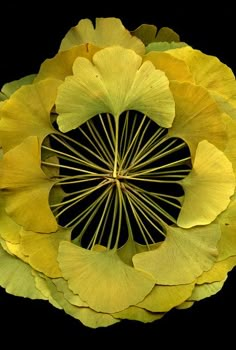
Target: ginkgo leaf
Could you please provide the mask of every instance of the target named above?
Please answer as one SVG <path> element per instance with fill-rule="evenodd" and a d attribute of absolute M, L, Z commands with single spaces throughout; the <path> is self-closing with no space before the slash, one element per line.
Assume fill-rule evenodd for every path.
<path fill-rule="evenodd" d="M 168 227 L 167 232 L 167 237 L 160 247 L 153 251 L 136 254 L 133 258 L 134 267 L 138 270 L 151 274 L 157 284 L 166 285 L 175 285 L 191 283 L 205 271 L 208 271 L 212 266 L 216 260 L 217 254 L 217 249 L 216 247 L 220 237 L 220 229 L 218 225 L 213 224 L 203 227 L 199 227 L 188 229 L 184 229 L 177 227 Z"/>
<path fill-rule="evenodd" d="M 208 55 L 200 51 L 187 46 L 187 47 L 178 48 L 170 51 L 170 54 L 177 58 L 181 59 L 187 63 L 197 85 L 203 86 L 212 92 L 212 97 L 216 94 L 223 96 L 236 107 L 235 95 L 236 97 L 236 86 L 235 77 L 232 71 L 228 66 L 224 64 L 216 57 Z"/>
<path fill-rule="evenodd" d="M 45 278 L 39 273 L 35 271 L 32 272 L 35 280 L 35 284 L 37 288 L 45 297 L 53 306 L 59 309 L 63 309 L 62 308 L 56 301 L 53 297 L 52 298 L 51 292 L 49 288 Z"/>
<path fill-rule="evenodd" d="M 211 283 L 224 280 L 227 276 L 228 272 L 229 272 L 233 269 L 232 268 L 236 266 L 236 256 L 232 256 L 224 260 L 216 262 L 209 271 L 205 272 L 199 277 L 198 276 L 197 283 L 198 285 L 206 283 Z"/>
<path fill-rule="evenodd" d="M 54 284 L 50 279 L 46 279 L 46 282 L 51 294 L 53 298 L 60 306 L 60 307 L 64 309 L 66 313 L 81 321 L 84 325 L 93 328 L 102 327 L 106 327 L 114 324 L 120 321 L 109 314 L 97 312 L 87 307 L 77 307 L 71 304 L 64 298 L 63 293 L 59 292 Z"/>
<path fill-rule="evenodd" d="M 235 220 L 236 212 L 236 199 L 235 194 L 232 198 L 230 203 L 226 210 L 223 212 L 221 214 L 217 219 L 220 225 L 222 233 L 221 239 L 218 246 L 219 251 L 219 255 L 218 260 L 221 261 L 226 259 L 232 256 L 236 256 L 236 234 L 235 236 L 236 228 L 236 224 Z"/>
<path fill-rule="evenodd" d="M 4 95 L 8 98 L 17 90 L 22 86 L 32 84 L 36 76 L 36 74 L 33 74 L 26 76 L 17 80 L 4 84 L 1 91 Z"/>
<path fill-rule="evenodd" d="M 58 248 L 61 241 L 67 241 L 70 239 L 71 231 L 70 229 L 66 229 L 59 227 L 57 232 L 46 234 L 47 233 L 41 234 L 36 232 L 28 231 L 21 230 L 21 252 L 28 257 L 28 261 L 31 266 L 35 269 L 41 272 L 50 277 L 56 278 L 61 276 L 61 272 L 57 262 Z"/>
<path fill-rule="evenodd" d="M 178 225 L 184 228 L 189 228 L 198 225 L 205 225 L 211 223 L 222 211 L 226 209 L 230 202 L 230 197 L 234 194 L 235 186 L 235 176 L 233 170 L 232 165 L 223 152 L 219 150 L 213 145 L 207 141 L 201 141 L 198 145 L 193 165 L 193 168 L 189 175 L 180 181 L 185 193 L 182 207 L 177 221 Z"/>
<path fill-rule="evenodd" d="M 57 222 L 50 209 L 48 201 L 49 193 L 54 183 L 54 182 L 46 177 L 40 166 L 40 143 L 37 137 L 32 136 L 27 138 L 20 144 L 6 153 L 3 160 L 2 166 L 0 169 L 1 176 L 0 183 L 0 188 L 4 190 L 6 202 L 5 209 L 7 214 L 16 221 L 17 224 L 22 225 L 27 230 L 42 232 L 52 232 L 57 230 Z"/>
<path fill-rule="evenodd" d="M 1 145 L 5 151 L 11 149 L 22 142 L 26 137 L 37 136 L 41 143 L 47 134 L 56 132 L 51 123 L 50 116 L 53 105 L 54 105 L 58 87 L 61 82 L 55 79 L 47 79 L 36 84 L 28 85 L 23 86 L 14 93 L 4 104 L 1 109 L 0 130 Z"/>
<path fill-rule="evenodd" d="M 58 291 L 59 292 L 63 293 L 64 296 L 67 301 L 71 304 L 78 307 L 88 307 L 88 304 L 81 299 L 78 294 L 74 294 L 71 289 L 69 289 L 68 283 L 65 279 L 61 278 L 57 278 L 52 280 L 56 287 Z"/>
<path fill-rule="evenodd" d="M 122 311 L 115 313 L 112 314 L 112 316 L 118 319 L 124 319 L 133 320 L 145 323 L 153 322 L 153 321 L 161 319 L 164 315 L 164 313 L 158 313 L 150 312 L 146 310 L 136 306 L 130 306 L 130 307 Z"/>
<path fill-rule="evenodd" d="M 174 97 L 176 106 L 176 112 L 174 121 L 172 126 L 168 131 L 168 135 L 171 137 L 179 137 L 187 143 L 190 149 L 192 155 L 194 158 L 199 142 L 206 140 L 222 150 L 224 149 L 227 141 L 226 132 L 226 127 L 222 117 L 222 113 L 214 100 L 206 89 L 188 82 L 181 83 L 176 81 L 170 82 L 170 87 Z"/>
<path fill-rule="evenodd" d="M 83 45 L 75 46 L 70 49 L 65 51 L 61 51 L 52 58 L 46 59 L 42 64 L 40 68 L 39 72 L 35 78 L 34 82 L 38 82 L 45 79 L 50 78 L 61 80 L 63 81 L 66 77 L 73 74 L 72 68 L 74 62 L 77 57 L 84 57 L 91 60 L 93 56 L 100 49 L 95 46 L 91 44 L 85 44 Z"/>
<path fill-rule="evenodd" d="M 144 274 L 138 271 L 122 262 L 114 251 L 108 251 L 100 252 L 87 250 L 74 245 L 68 242 L 62 242 L 60 245 L 58 259 L 60 268 L 63 276 L 68 282 L 69 287 L 74 293 L 79 295 L 84 302 L 88 303 L 89 307 L 99 312 L 117 312 L 125 309 L 131 305 L 134 305 L 143 300 L 146 295 L 153 289 L 154 282 Z M 96 288 L 96 293 L 93 292 Z"/>
<path fill-rule="evenodd" d="M 144 308 L 152 312 L 166 312 L 170 310 L 180 304 L 181 304 L 191 296 L 195 284 L 187 284 L 185 285 L 168 286 L 158 285 L 153 288 L 153 289 L 145 298 L 141 303 L 137 304 L 138 307 Z"/>
<path fill-rule="evenodd" d="M 5 288 L 7 292 L 17 296 L 27 297 L 33 299 L 46 299 L 42 293 L 36 288 L 34 278 L 32 274 L 32 268 L 26 263 L 16 257 L 9 255 L 0 245 L 0 285 Z"/>
<path fill-rule="evenodd" d="M 119 18 L 96 18 L 96 25 L 94 29 L 92 21 L 88 19 L 84 19 L 80 21 L 75 27 L 71 28 L 64 38 L 61 43 L 60 50 L 67 50 L 76 45 L 87 44 L 91 44 L 95 45 L 99 47 L 105 47 L 113 45 L 118 45 L 123 47 L 132 49 L 139 54 L 144 54 L 144 46 L 142 42 L 137 38 L 131 35 L 128 30 L 126 30 Z"/>
<path fill-rule="evenodd" d="M 190 298 L 188 299 L 191 301 L 199 301 L 206 298 L 216 294 L 217 293 L 221 290 L 225 282 L 226 278 L 224 280 L 211 283 L 207 283 L 200 285 L 196 285 Z"/>
<path fill-rule="evenodd" d="M 160 42 L 153 42 L 148 45 L 147 45 L 146 49 L 146 53 L 154 51 L 166 51 L 170 50 L 187 46 L 187 44 L 183 42 L 177 42 L 171 41 L 173 42 L 162 41 L 158 41 Z"/>
<path fill-rule="evenodd" d="M 19 243 L 20 239 L 20 231 L 21 227 L 17 224 L 6 214 L 5 209 L 5 201 L 4 196 L 1 196 L 0 199 L 0 226 L 1 224 L 0 237 L 3 239 L 12 243 Z"/>
<path fill-rule="evenodd" d="M 116 46 L 98 51 L 93 57 L 92 62 L 85 58 L 79 57 L 75 60 L 73 68 L 73 76 L 67 77 L 60 87 L 58 91 L 56 102 L 56 108 L 59 115 L 57 119 L 59 127 L 62 132 L 66 132 L 79 126 L 94 116 L 100 113 L 111 113 L 117 120 L 121 113 L 127 110 L 136 110 L 145 114 L 151 118 L 161 126 L 166 127 L 170 127 L 174 117 L 174 101 L 169 88 L 168 80 L 163 72 L 156 70 L 152 63 L 149 61 L 142 63 L 142 58 L 133 51 Z"/>
<path fill-rule="evenodd" d="M 190 72 L 189 68 L 185 62 L 165 52 L 153 52 L 153 51 L 148 53 L 143 57 L 143 61 L 151 61 L 155 67 L 155 68 L 165 72 L 165 73 L 169 80 L 173 80 L 179 82 L 194 82 L 193 78 Z"/>
<path fill-rule="evenodd" d="M 179 42 L 179 35 L 173 30 L 172 29 L 167 27 L 163 27 L 158 31 L 156 26 L 154 25 L 146 24 L 142 24 L 132 32 L 132 34 L 142 40 L 145 45 L 147 45 L 153 42 Z"/>

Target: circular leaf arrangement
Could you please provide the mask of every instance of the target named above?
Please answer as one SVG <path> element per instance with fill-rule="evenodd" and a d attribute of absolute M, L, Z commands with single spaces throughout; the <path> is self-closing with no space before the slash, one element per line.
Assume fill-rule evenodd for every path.
<path fill-rule="evenodd" d="M 38 73 L 4 85 L 0 94 L 0 140 L 1 144 L 0 185 L 1 195 L 0 204 L 0 285 L 13 295 L 45 300 L 92 328 L 109 326 L 125 319 L 148 322 L 159 319 L 173 308 L 183 309 L 190 307 L 197 301 L 215 294 L 222 288 L 229 272 L 236 264 L 236 201 L 235 197 L 236 143 L 236 83 L 232 71 L 215 57 L 207 55 L 182 42 L 173 30 L 144 24 L 130 33 L 117 18 L 98 18 L 95 27 L 89 19 L 82 20 L 65 35 L 57 55 L 43 62 Z"/>

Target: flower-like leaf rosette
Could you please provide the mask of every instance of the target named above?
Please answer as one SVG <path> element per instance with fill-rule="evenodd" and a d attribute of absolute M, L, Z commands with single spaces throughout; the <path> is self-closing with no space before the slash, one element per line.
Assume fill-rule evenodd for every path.
<path fill-rule="evenodd" d="M 149 322 L 160 318 L 172 308 L 189 308 L 193 303 L 216 293 L 222 288 L 228 273 L 236 265 L 235 200 L 236 84 L 232 71 L 217 59 L 192 48 L 179 40 L 178 35 L 169 28 L 158 29 L 151 25 L 143 25 L 131 33 L 116 18 L 99 18 L 94 26 L 90 20 L 82 20 L 67 33 L 57 54 L 43 63 L 38 73 L 4 85 L 2 89 L 0 106 L 1 176 L 0 284 L 10 293 L 33 299 L 44 299 L 91 327 L 108 326 L 125 319 Z"/>

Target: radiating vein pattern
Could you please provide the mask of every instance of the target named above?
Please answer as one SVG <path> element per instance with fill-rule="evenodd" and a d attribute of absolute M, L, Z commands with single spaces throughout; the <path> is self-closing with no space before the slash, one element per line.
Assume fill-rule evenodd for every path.
<path fill-rule="evenodd" d="M 184 194 L 180 182 L 191 170 L 191 161 L 189 149 L 184 141 L 178 138 L 168 137 L 168 130 L 160 127 L 149 118 L 135 111 L 127 111 L 121 115 L 118 122 L 109 114 L 98 115 L 76 129 L 64 134 L 58 131 L 48 137 L 42 145 L 42 167 L 51 169 L 50 175 L 56 183 L 52 189 L 55 193 L 50 205 L 52 211 L 61 226 L 72 228 L 72 238 L 75 243 L 88 249 L 93 249 L 95 245 L 102 245 L 110 249 L 119 249 L 129 238 L 140 244 L 145 244 L 150 250 L 150 245 L 165 239 L 165 225 L 175 225 L 180 211 Z"/>

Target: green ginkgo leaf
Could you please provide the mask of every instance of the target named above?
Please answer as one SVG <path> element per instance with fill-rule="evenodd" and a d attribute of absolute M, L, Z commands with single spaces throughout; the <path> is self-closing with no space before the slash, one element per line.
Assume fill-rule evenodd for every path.
<path fill-rule="evenodd" d="M 35 281 L 32 272 L 32 268 L 26 263 L 16 257 L 9 254 L 0 246 L 0 285 L 5 288 L 7 292 L 17 296 L 25 297 L 33 299 L 42 299 L 46 300 L 47 299 L 36 287 Z"/>

